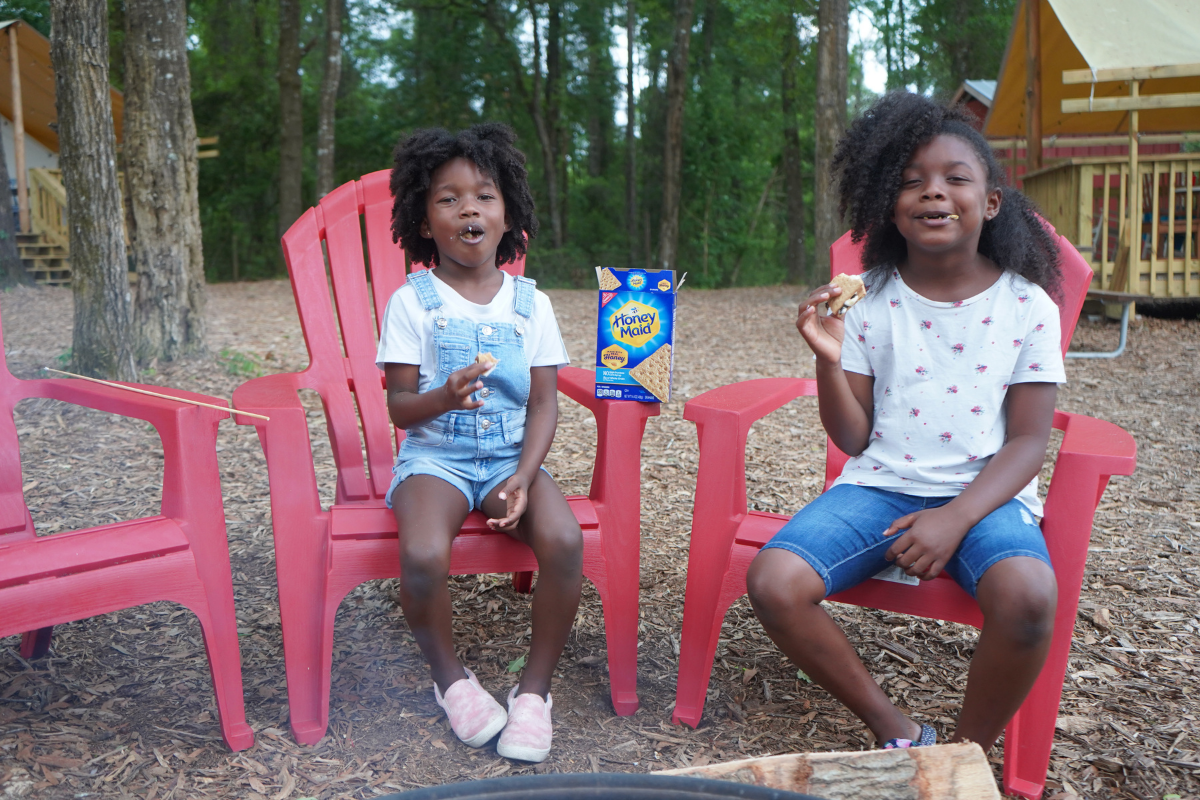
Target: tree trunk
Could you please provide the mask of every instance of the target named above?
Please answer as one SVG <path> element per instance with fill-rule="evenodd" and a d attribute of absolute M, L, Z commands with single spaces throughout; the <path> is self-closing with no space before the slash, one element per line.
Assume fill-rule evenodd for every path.
<path fill-rule="evenodd" d="M 849 0 L 820 0 L 818 15 L 818 43 L 814 175 L 815 273 L 822 278 L 828 274 L 829 266 L 828 248 L 845 230 L 839 214 L 836 191 L 831 181 L 830 164 L 835 147 L 846 124 Z"/>
<path fill-rule="evenodd" d="M 136 376 L 132 347 L 128 271 L 121 200 L 116 169 L 116 148 L 108 80 L 108 9 L 106 0 L 51 0 L 51 57 L 54 68 L 61 172 L 69 202 L 67 212 L 74 298 L 73 362 L 76 372 L 133 381 Z"/>
<path fill-rule="evenodd" d="M 679 216 L 682 176 L 683 122 L 684 106 L 687 93 L 688 57 L 694 0 L 676 0 L 675 9 L 674 40 L 668 63 L 666 123 L 663 170 L 663 196 L 658 259 L 659 269 L 674 269 L 678 253 Z"/>
<path fill-rule="evenodd" d="M 626 13 L 627 62 L 626 71 L 626 111 L 627 115 L 626 138 L 626 187 L 626 228 L 628 247 L 627 267 L 631 269 L 635 267 L 638 245 L 637 232 L 637 180 L 635 124 L 636 114 L 636 100 L 634 86 L 634 46 L 636 31 L 636 15 L 635 0 L 626 0 Z"/>
<path fill-rule="evenodd" d="M 563 225 L 560 213 L 558 178 L 559 174 L 555 155 L 557 138 L 548 121 L 543 102 L 543 79 L 541 67 L 541 40 L 538 23 L 537 7 L 534 0 L 529 0 L 526 6 L 531 18 L 534 48 L 531 68 L 532 87 L 526 86 L 524 79 L 526 69 L 521 59 L 520 52 L 510 35 L 511 21 L 505 4 L 489 0 L 483 6 L 486 20 L 508 53 L 516 91 L 527 107 L 540 145 L 551 224 L 552 247 L 561 247 L 563 242 Z"/>
<path fill-rule="evenodd" d="M 552 163 L 556 172 L 557 208 L 552 210 L 552 214 L 557 214 L 559 232 L 556 238 L 556 247 L 566 243 L 568 236 L 567 203 L 568 183 L 566 173 L 565 155 L 568 132 L 562 118 L 563 77 L 562 60 L 562 35 L 561 0 L 549 0 L 548 7 L 546 54 L 545 112 L 552 143 Z"/>
<path fill-rule="evenodd" d="M 325 69 L 320 89 L 317 156 L 317 175 L 316 192 L 318 201 L 335 188 L 335 115 L 342 60 L 341 37 L 342 0 L 326 0 L 326 32 Z"/>
<path fill-rule="evenodd" d="M 123 162 L 133 225 L 130 235 L 133 259 L 139 279 L 134 318 L 137 339 L 135 353 L 141 364 L 157 359 L 172 360 L 184 354 L 205 349 L 205 289 L 198 192 L 197 138 L 190 97 L 185 0 L 125 0 L 125 94 Z"/>
<path fill-rule="evenodd" d="M 280 97 L 279 192 L 278 232 L 281 237 L 302 213 L 302 170 L 303 148 L 301 78 L 299 71 L 301 59 L 300 33 L 301 17 L 300 0 L 279 0 L 278 80 Z"/>
<path fill-rule="evenodd" d="M 806 278 L 805 274 L 803 185 L 798 127 L 797 67 L 799 59 L 799 41 L 794 10 L 790 9 L 781 17 L 782 43 L 781 105 L 783 120 L 783 145 L 782 152 L 784 187 L 786 198 L 786 224 L 787 236 L 786 261 L 786 282 L 793 284 L 803 283 Z"/>
<path fill-rule="evenodd" d="M 0 287 L 6 287 L 33 282 L 21 263 L 16 243 L 16 225 L 13 212 L 14 207 L 9 189 L 9 179 L 2 139 L 0 139 L 0 197 L 4 197 L 0 204 Z"/>

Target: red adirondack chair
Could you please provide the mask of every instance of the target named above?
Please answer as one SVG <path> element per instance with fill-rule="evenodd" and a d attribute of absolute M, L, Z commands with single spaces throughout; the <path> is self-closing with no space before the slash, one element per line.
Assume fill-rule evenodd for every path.
<path fill-rule="evenodd" d="M 82 380 L 19 380 L 0 362 L 0 637 L 22 633 L 21 654 L 25 659 L 39 658 L 49 650 L 52 626 L 156 601 L 174 601 L 193 611 L 201 623 L 225 743 L 235 752 L 252 746 L 254 736 L 245 720 L 241 667 L 227 539 L 216 452 L 217 425 L 229 413 L 136 394 Z M 49 398 L 146 421 L 155 426 L 165 448 L 161 514 L 153 516 L 38 537 L 23 497 L 21 461 L 13 414 L 16 404 L 26 398 Z M 216 404 L 221 400 L 189 392 L 153 387 L 158 392 Z M 0 329 L 0 354 L 4 346 Z"/>
<path fill-rule="evenodd" d="M 788 516 L 747 510 L 744 450 L 752 423 L 798 397 L 817 395 L 816 380 L 775 378 L 746 381 L 712 390 L 687 402 L 683 416 L 697 424 L 700 450 L 680 649 L 680 665 L 673 721 L 699 724 L 723 618 L 731 603 L 746 593 L 746 572 L 757 552 L 787 522 Z M 1031 693 L 1005 731 L 1004 787 L 1009 794 L 1038 799 L 1044 785 L 1095 510 L 1111 475 L 1133 473 L 1137 448 L 1131 436 L 1116 425 L 1088 417 L 1055 411 L 1053 425 L 1065 433 L 1048 493 L 1042 525 L 1059 585 L 1054 637 L 1047 662 Z M 915 586 L 872 580 L 828 598 L 835 601 L 982 627 L 982 615 L 976 602 L 944 573 L 936 579 Z M 1062 348 L 1068 347 L 1093 271 L 1068 241 L 1058 238 L 1063 267 Z M 831 247 L 831 273 L 861 273 L 861 247 L 851 243 L 848 232 Z M 848 457 L 827 439 L 826 490 L 840 473 Z"/>
<path fill-rule="evenodd" d="M 375 364 L 378 325 L 391 294 L 407 280 L 404 252 L 392 241 L 389 172 L 380 171 L 343 185 L 306 212 L 284 235 L 282 244 L 311 361 L 303 372 L 271 375 L 249 381 L 234 392 L 236 407 L 269 415 L 270 423 L 256 424 L 268 465 L 291 729 L 297 742 L 315 744 L 327 729 L 335 611 L 346 593 L 364 581 L 400 575 L 396 520 L 384 504 L 395 451 L 404 434 L 389 424 L 382 374 Z M 604 607 L 612 701 L 618 715 L 631 715 L 637 710 L 636 673 L 640 539 L 640 445 L 647 418 L 659 414 L 658 404 L 594 400 L 594 372 L 564 367 L 558 375 L 559 390 L 594 413 L 597 424 L 597 451 L 589 496 L 567 498 L 584 533 L 584 573 L 596 586 Z M 483 514 L 472 511 L 452 548 L 451 574 L 513 572 L 515 585 L 527 592 L 536 561 L 529 547 L 487 528 Z M 322 399 L 338 475 L 335 502 L 328 510 L 320 507 L 305 411 L 296 391 L 314 389 Z M 364 221 L 371 282 L 364 261 L 360 214 Z M 515 276 L 523 273 L 524 260 L 504 268 Z M 323 243 L 328 253 L 329 273 L 322 252 Z"/>

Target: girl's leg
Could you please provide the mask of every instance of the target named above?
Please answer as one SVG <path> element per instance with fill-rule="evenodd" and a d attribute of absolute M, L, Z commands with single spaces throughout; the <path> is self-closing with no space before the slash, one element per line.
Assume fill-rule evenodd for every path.
<path fill-rule="evenodd" d="M 999 561 L 985 571 L 977 586 L 977 597 L 985 622 L 970 668 L 965 700 L 953 741 L 969 740 L 977 743 L 986 751 L 995 743 L 1005 726 L 1019 708 L 1036 680 L 1044 664 L 1052 638 L 1057 598 L 1053 569 L 1039 559 L 1028 557 L 1013 557 Z"/>
<path fill-rule="evenodd" d="M 539 570 L 532 602 L 532 634 L 528 661 L 520 679 L 518 694 L 533 693 L 545 698 L 550 691 L 551 679 L 575 619 L 582 589 L 582 560 L 583 546 L 581 530 L 560 489 L 549 475 L 539 469 L 529 489 L 527 509 L 511 535 L 530 546 L 538 560 Z M 497 497 L 501 487 L 496 487 L 483 502 L 485 513 L 493 517 L 503 517 L 506 504 Z"/>
<path fill-rule="evenodd" d="M 789 659 L 863 721 L 881 742 L 894 738 L 919 739 L 921 728 L 895 707 L 867 670 L 841 629 L 829 616 L 821 605 L 826 589 L 824 582 L 811 565 L 797 554 L 778 548 L 762 550 L 752 563 L 747 575 L 749 598 L 756 614 L 767 634 Z"/>
<path fill-rule="evenodd" d="M 463 667 L 455 652 L 452 639 L 452 616 L 448 582 L 451 546 L 469 511 L 467 500 L 460 490 L 440 478 L 429 475 L 413 475 L 402 482 L 393 493 L 393 510 L 399 527 L 401 577 L 400 602 L 406 619 L 419 647 L 430 665 L 433 678 L 444 695 L 451 685 L 465 676 Z"/>

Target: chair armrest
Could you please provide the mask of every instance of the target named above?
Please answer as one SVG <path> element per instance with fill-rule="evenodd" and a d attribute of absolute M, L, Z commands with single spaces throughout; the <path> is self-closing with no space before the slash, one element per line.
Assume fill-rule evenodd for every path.
<path fill-rule="evenodd" d="M 185 533 L 195 543 L 197 532 L 219 530 L 222 541 L 213 546 L 225 547 L 224 536 L 225 529 L 216 450 L 216 438 L 219 422 L 230 416 L 229 412 L 134 393 L 87 381 L 64 379 L 40 379 L 20 382 L 23 396 L 53 399 L 148 422 L 154 426 L 163 445 L 164 459 L 161 514 L 167 517 L 187 522 Z M 167 387 L 123 384 L 181 398 L 225 406 L 223 399 Z"/>
<path fill-rule="evenodd" d="M 1097 475 L 1131 475 L 1136 467 L 1137 443 L 1128 432 L 1113 423 L 1083 415 L 1067 413 L 1055 410 L 1054 427 L 1064 431 L 1064 437 L 1057 460 L 1061 463 L 1064 456 L 1069 456 L 1072 461 L 1078 460 Z"/>
<path fill-rule="evenodd" d="M 749 429 L 754 422 L 799 396 L 816 395 L 816 380 L 792 378 L 770 378 L 746 381 L 720 387 L 693 398 L 685 406 L 683 417 L 696 423 L 699 440 L 699 459 L 697 477 L 695 519 L 728 520 L 732 526 L 746 513 L 745 451 Z M 694 526 L 693 530 L 715 530 L 713 525 Z M 732 530 L 727 526 L 726 534 L 732 538 Z"/>
<path fill-rule="evenodd" d="M 279 373 L 249 380 L 235 389 L 232 399 L 236 408 L 270 417 L 269 421 L 238 415 L 237 423 L 252 425 L 256 428 L 267 463 L 274 526 L 277 538 L 280 534 L 281 516 L 293 512 L 308 516 L 320 514 L 321 509 L 306 413 L 298 393 L 301 384 L 299 373 Z"/>

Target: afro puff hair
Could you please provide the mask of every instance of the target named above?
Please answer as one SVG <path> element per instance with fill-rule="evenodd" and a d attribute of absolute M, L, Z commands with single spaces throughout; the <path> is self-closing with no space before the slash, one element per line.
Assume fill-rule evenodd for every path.
<path fill-rule="evenodd" d="M 849 221 L 853 242 L 865 241 L 862 258 L 864 269 L 885 269 L 902 263 L 907 256 L 907 245 L 891 218 L 901 187 L 902 172 L 916 150 L 939 135 L 952 135 L 970 144 L 986 171 L 989 189 L 1002 189 L 1002 205 L 994 219 L 984 222 L 977 250 L 1003 269 L 1019 274 L 1057 298 L 1061 276 L 1056 239 L 1030 200 L 1014 188 L 1005 186 L 1004 173 L 988 143 L 970 123 L 970 117 L 961 109 L 944 107 L 921 95 L 895 91 L 882 97 L 853 122 L 835 149 L 831 171 L 838 184 L 841 216 Z"/>
<path fill-rule="evenodd" d="M 503 236 L 497 248 L 497 265 L 509 264 L 526 251 L 526 238 L 536 236 L 538 224 L 528 180 L 524 154 L 514 146 L 515 133 L 509 126 L 498 123 L 482 123 L 453 134 L 441 128 L 422 129 L 415 132 L 396 146 L 389 187 L 393 196 L 392 227 L 393 240 L 401 243 L 411 263 L 438 266 L 439 255 L 433 240 L 421 236 L 420 227 L 426 216 L 426 197 L 434 171 L 445 162 L 457 157 L 467 158 L 496 183 L 503 197 L 511 228 Z"/>

